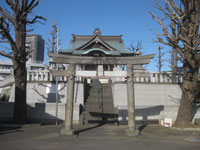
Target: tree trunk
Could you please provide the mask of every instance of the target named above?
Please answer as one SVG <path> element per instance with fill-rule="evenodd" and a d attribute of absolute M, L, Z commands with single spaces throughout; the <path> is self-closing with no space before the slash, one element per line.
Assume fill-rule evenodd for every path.
<path fill-rule="evenodd" d="M 199 60 L 195 57 L 198 55 L 196 51 L 189 48 L 185 45 L 184 46 L 184 57 L 183 59 L 184 79 L 182 91 L 182 97 L 180 105 L 176 122 L 175 121 L 175 126 L 180 127 L 188 127 L 190 124 L 193 118 L 194 113 L 193 115 L 192 113 L 193 107 L 196 97 L 195 93 L 197 89 L 198 73 L 199 64 Z M 199 0 L 189 1 L 185 1 L 181 0 L 184 5 L 184 13 L 185 13 L 187 17 L 183 20 L 183 24 L 185 32 L 183 35 L 191 47 L 193 47 L 195 43 L 196 38 L 198 38 L 199 26 Z"/>
<path fill-rule="evenodd" d="M 193 99 L 193 95 L 189 89 L 187 88 L 192 85 L 191 84 L 191 83 L 185 80 L 184 81 L 182 91 L 182 96 L 181 101 L 178 112 L 177 118 L 175 123 L 174 126 L 179 127 L 183 127 L 181 128 L 187 127 L 189 126 L 192 120 L 192 102 L 189 100 Z"/>
<path fill-rule="evenodd" d="M 26 24 L 24 21 L 24 24 L 21 24 L 20 27 L 15 26 L 15 36 L 16 44 L 18 51 L 15 51 L 13 61 L 14 74 L 15 82 L 15 98 L 14 111 L 13 122 L 21 124 L 25 124 L 27 121 L 26 112 L 27 114 L 26 107 L 26 80 L 27 76 L 26 63 L 26 51 L 25 47 L 26 37 Z"/>
<path fill-rule="evenodd" d="M 15 87 L 15 96 L 14 111 L 13 122 L 21 124 L 25 124 L 27 122 L 26 113 L 27 112 L 26 109 L 26 77 L 27 73 L 26 68 L 26 63 L 20 63 L 16 61 L 14 61 L 14 69 Z"/>
<path fill-rule="evenodd" d="M 171 73 L 172 77 L 172 83 L 175 83 L 175 65 L 174 58 L 175 56 L 174 55 L 175 51 L 173 47 L 172 49 L 171 56 L 171 69 L 172 75 Z"/>
<path fill-rule="evenodd" d="M 196 87 L 194 83 L 195 83 L 195 75 L 196 77 L 195 69 L 191 68 L 186 60 L 184 60 L 183 71 L 184 71 L 183 82 L 182 91 L 182 95 L 180 104 L 176 121 L 175 122 L 174 126 L 183 128 L 185 127 L 189 127 L 193 118 L 192 116 L 193 116 L 192 112 L 193 108 L 193 103 L 195 99 L 194 92 Z M 187 56 L 187 51 L 186 54 Z"/>

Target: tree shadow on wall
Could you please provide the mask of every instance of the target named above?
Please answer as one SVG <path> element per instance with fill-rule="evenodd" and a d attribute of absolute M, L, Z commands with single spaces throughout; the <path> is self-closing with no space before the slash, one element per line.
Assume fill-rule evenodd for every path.
<path fill-rule="evenodd" d="M 148 117 L 153 116 L 159 115 L 164 109 L 164 106 L 162 105 L 158 105 L 160 106 L 156 106 L 144 108 L 136 108 L 135 111 L 135 117 L 141 117 L 142 119 L 136 121 L 137 124 L 142 124 L 143 127 L 138 128 L 140 129 L 142 129 L 148 124 L 152 124 L 159 123 L 159 120 L 157 119 L 148 119 Z M 119 119 L 119 124 L 128 124 L 128 110 L 126 109 L 122 109 L 118 110 L 118 117 L 120 120 Z"/>
<path fill-rule="evenodd" d="M 24 125 L 35 124 L 44 125 L 55 124 L 56 120 L 57 120 L 58 124 L 62 123 L 64 121 L 60 119 L 57 119 L 56 119 L 55 115 L 56 113 L 55 104 L 41 103 L 35 103 L 34 105 L 30 104 L 32 105 L 27 104 L 27 123 Z M 23 128 L 22 125 L 14 123 L 13 122 L 12 120 L 14 103 L 12 102 L 5 102 L 8 104 L 2 103 L 0 103 L 1 106 L 2 104 L 1 108 L 0 113 L 1 111 L 0 122 L 0 135 L 3 134 L 7 134 L 17 132 L 23 132 Z M 50 112 L 47 111 L 50 110 Z M 8 106 L 9 104 L 9 108 Z"/>
<path fill-rule="evenodd" d="M 46 95 L 47 94 L 43 94 L 39 91 L 38 90 L 34 84 L 34 87 L 31 89 L 34 91 L 45 100 L 46 100 L 47 103 L 55 103 L 56 101 L 56 93 L 52 93 L 54 92 L 50 93 L 50 92 Z M 63 90 L 66 86 L 65 84 L 63 87 L 58 90 L 58 95 L 57 94 L 58 98 L 58 103 L 61 103 L 61 98 L 63 98 L 66 96 L 64 95 L 59 94 L 59 92 Z M 51 88 L 50 87 L 44 84 L 41 83 L 37 85 L 47 88 Z"/>
<path fill-rule="evenodd" d="M 40 123 L 40 125 L 42 125 L 55 124 L 56 120 L 56 117 L 46 112 L 47 108 L 46 108 L 48 104 L 46 103 L 35 103 L 35 106 L 27 105 L 27 116 L 29 123 Z M 63 121 L 64 120 L 58 119 L 57 118 L 58 123 L 62 123 Z M 53 109 L 55 111 L 54 115 L 55 113 L 56 115 L 56 109 L 57 108 Z M 52 109 L 52 106 L 49 107 Z"/>

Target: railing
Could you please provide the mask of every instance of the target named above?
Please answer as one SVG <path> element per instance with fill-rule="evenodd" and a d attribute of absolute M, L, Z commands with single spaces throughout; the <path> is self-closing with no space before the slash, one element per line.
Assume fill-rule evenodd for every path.
<path fill-rule="evenodd" d="M 31 70 L 27 71 L 27 81 L 55 81 L 55 77 L 53 77 L 51 72 L 48 70 Z M 67 77 L 59 77 L 59 79 L 57 80 L 62 81 L 67 81 Z"/>
<path fill-rule="evenodd" d="M 145 76 L 141 76 L 136 74 L 134 77 L 134 81 L 137 82 L 142 82 L 161 83 L 182 83 L 183 79 L 183 75 L 182 73 L 178 73 L 174 75 L 174 78 L 171 73 L 162 73 L 154 72 L 150 72 Z M 39 70 L 41 71 L 36 70 L 32 71 L 31 70 L 27 72 L 27 81 L 53 81 L 55 80 L 55 76 L 54 78 L 49 70 Z M 99 76 L 99 78 L 109 78 L 113 79 L 117 78 L 117 81 L 125 81 L 126 73 L 127 75 L 126 71 L 115 71 L 114 73 L 111 71 L 106 71 L 104 75 L 105 76 Z M 77 71 L 76 74 L 76 81 L 82 81 L 83 77 L 88 78 L 93 78 L 97 77 L 96 71 Z M 67 77 L 59 77 L 59 81 L 67 81 Z"/>
<path fill-rule="evenodd" d="M 0 69 L 0 73 L 12 73 L 13 71 L 13 69 Z"/>
<path fill-rule="evenodd" d="M 134 77 L 135 82 L 144 82 L 159 83 L 182 83 L 183 81 L 183 73 L 177 73 L 173 75 L 171 74 L 173 73 L 165 73 L 161 72 L 163 73 L 153 72 L 149 72 L 149 73 L 148 77 L 140 77 L 138 76 Z"/>
<path fill-rule="evenodd" d="M 145 82 L 156 83 L 182 83 L 183 79 L 183 74 L 181 73 L 174 75 L 174 79 L 171 77 L 173 77 L 171 73 L 164 73 L 152 72 L 148 72 L 150 73 L 145 73 L 145 75 L 144 76 L 136 74 L 134 76 L 134 81 L 136 82 L 147 83 Z M 97 76 L 96 71 L 77 71 L 76 74 L 76 81 L 83 81 L 83 78 L 96 78 L 94 77 L 109 79 L 113 80 L 113 82 L 122 81 L 126 81 L 126 75 L 127 75 L 126 71 L 117 71 L 113 72 L 109 71 L 105 71 L 105 72 L 104 76 Z M 30 82 L 38 81 L 42 82 L 47 81 L 55 81 L 55 76 L 54 78 L 49 70 L 30 70 L 28 71 L 27 72 L 27 81 Z M 1 81 L 0 82 L 0 86 L 3 86 L 11 83 L 14 82 L 14 78 L 12 74 L 5 79 Z M 67 77 L 59 77 L 59 81 L 67 81 Z"/>

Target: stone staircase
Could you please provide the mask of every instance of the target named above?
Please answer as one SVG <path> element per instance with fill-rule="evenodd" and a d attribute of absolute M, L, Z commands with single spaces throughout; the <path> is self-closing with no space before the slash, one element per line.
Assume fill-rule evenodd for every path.
<path fill-rule="evenodd" d="M 86 85 L 86 90 L 88 90 L 88 95 L 87 99 L 85 103 L 84 110 L 84 124 L 93 123 L 117 123 L 117 118 L 118 118 L 117 114 L 117 110 L 114 107 L 112 93 L 111 84 L 107 83 L 102 84 L 98 81 L 99 82 L 96 82 L 89 84 Z"/>

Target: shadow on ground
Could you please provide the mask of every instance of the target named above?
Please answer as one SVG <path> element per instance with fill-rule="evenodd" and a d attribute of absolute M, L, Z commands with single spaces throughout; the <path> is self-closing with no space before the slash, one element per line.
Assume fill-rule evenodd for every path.
<path fill-rule="evenodd" d="M 109 131 L 110 129 L 109 133 L 111 131 L 116 132 L 111 129 L 112 125 L 114 128 L 112 129 L 119 131 L 121 130 L 121 127 L 117 125 L 115 125 L 104 123 L 100 122 L 102 123 L 94 124 L 90 124 L 77 127 L 76 128 L 75 134 L 78 138 L 79 134 L 85 133 L 88 134 L 87 132 L 91 132 L 91 131 L 92 130 L 94 130 L 101 127 L 105 126 L 109 127 Z M 137 130 L 138 128 L 139 132 L 143 132 L 143 130 L 149 125 L 147 124 L 141 124 L 138 126 L 137 124 Z M 102 132 L 104 132 L 106 131 L 103 131 L 101 128 Z M 99 130 L 97 134 L 99 133 L 102 134 L 99 132 Z M 128 126 L 125 127 L 128 128 Z M 93 132 L 95 131 L 93 131 L 92 132 Z"/>
<path fill-rule="evenodd" d="M 19 126 L 13 126 L 15 125 L 12 126 L 0 125 L 0 135 L 9 133 L 18 132 L 24 132 L 20 129 L 23 127 Z"/>
<path fill-rule="evenodd" d="M 78 136 L 79 136 L 80 133 L 88 131 L 102 126 L 106 124 L 104 123 L 100 123 L 96 125 L 91 127 L 87 127 L 83 129 L 77 130 L 75 131 L 75 135 Z"/>

